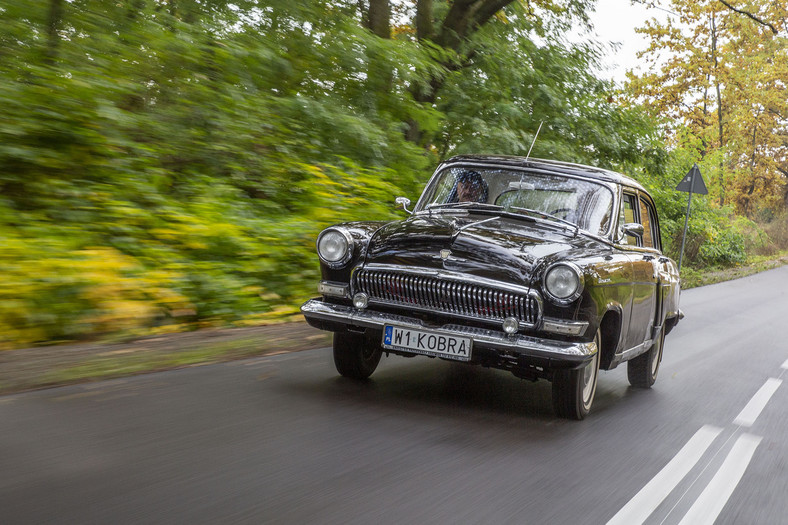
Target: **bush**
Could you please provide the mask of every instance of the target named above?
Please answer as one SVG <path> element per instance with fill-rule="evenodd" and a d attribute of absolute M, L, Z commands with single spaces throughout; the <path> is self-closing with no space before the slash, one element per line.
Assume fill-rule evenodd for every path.
<path fill-rule="evenodd" d="M 715 266 L 730 266 L 746 262 L 747 258 L 747 254 L 745 246 L 745 238 L 742 232 L 733 227 L 731 228 L 718 230 L 715 228 L 709 232 L 709 239 L 700 246 L 699 253 L 700 258 L 708 265 Z"/>
<path fill-rule="evenodd" d="M 745 263 L 749 254 L 765 254 L 774 253 L 774 240 L 771 236 L 780 237 L 780 225 L 784 227 L 786 244 L 788 245 L 788 228 L 783 221 L 778 221 L 767 229 L 746 218 L 737 216 L 730 206 L 718 207 L 711 196 L 693 195 L 684 248 L 682 263 L 683 269 L 692 266 L 699 268 L 711 266 L 726 267 Z M 650 191 L 655 200 L 660 217 L 660 225 L 665 252 L 677 261 L 680 257 L 688 194 L 674 190 L 694 162 L 701 162 L 693 148 L 678 148 L 670 152 L 666 161 L 653 167 L 650 172 L 634 174 Z M 702 165 L 701 172 L 707 172 Z"/>
<path fill-rule="evenodd" d="M 769 241 L 765 246 L 756 248 L 756 252 L 760 255 L 772 255 L 778 252 L 783 251 L 788 249 L 788 213 L 784 212 L 778 215 L 773 216 L 772 220 L 761 224 L 762 229 Z"/>

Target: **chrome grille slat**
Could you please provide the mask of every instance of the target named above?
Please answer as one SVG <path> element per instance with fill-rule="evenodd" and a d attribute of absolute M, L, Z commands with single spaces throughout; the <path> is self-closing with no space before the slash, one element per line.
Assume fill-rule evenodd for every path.
<path fill-rule="evenodd" d="M 517 297 L 517 313 L 519 318 L 521 318 L 526 319 L 524 307 L 525 300 L 521 297 Z"/>
<path fill-rule="evenodd" d="M 353 275 L 353 292 L 365 292 L 369 297 L 371 302 L 459 315 L 471 318 L 496 321 L 511 316 L 527 326 L 535 326 L 540 316 L 540 301 L 530 293 L 515 291 L 507 291 L 502 283 L 501 288 L 494 288 L 489 285 L 465 282 L 438 276 L 379 270 L 358 269 Z"/>

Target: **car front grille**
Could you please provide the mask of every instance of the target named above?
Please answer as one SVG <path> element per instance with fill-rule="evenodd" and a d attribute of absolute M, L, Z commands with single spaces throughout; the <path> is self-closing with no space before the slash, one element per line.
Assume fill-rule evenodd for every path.
<path fill-rule="evenodd" d="M 353 273 L 353 287 L 354 293 L 362 292 L 368 295 L 370 302 L 406 308 L 445 313 L 475 319 L 500 321 L 508 317 L 516 317 L 521 324 L 531 327 L 537 324 L 540 314 L 540 300 L 535 292 L 516 291 L 508 290 L 503 282 L 498 286 L 479 284 L 459 279 L 451 279 L 436 275 L 423 275 L 408 272 L 359 269 Z"/>

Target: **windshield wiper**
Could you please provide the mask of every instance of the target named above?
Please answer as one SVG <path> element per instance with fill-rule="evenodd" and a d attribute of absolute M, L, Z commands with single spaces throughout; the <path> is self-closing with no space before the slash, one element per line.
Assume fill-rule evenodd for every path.
<path fill-rule="evenodd" d="M 432 214 L 432 210 L 441 209 L 452 209 L 491 212 L 503 216 L 524 218 L 532 220 L 539 219 L 555 221 L 570 227 L 576 236 L 580 229 L 578 225 L 567 220 L 545 212 L 521 207 L 511 207 L 505 208 L 499 205 L 475 202 L 459 202 L 453 203 L 434 204 L 426 206 L 425 210 Z"/>
<path fill-rule="evenodd" d="M 567 220 L 548 213 L 526 208 L 518 207 L 511 207 L 508 209 L 512 210 L 533 215 L 539 218 L 547 219 L 551 219 L 558 222 L 565 224 L 569 226 L 575 230 L 575 234 L 576 236 L 580 229 L 578 225 Z"/>
<path fill-rule="evenodd" d="M 464 209 L 473 209 L 496 210 L 504 210 L 503 206 L 491 204 L 475 202 L 458 202 L 454 203 L 432 204 L 426 206 L 426 210 L 451 208 Z"/>

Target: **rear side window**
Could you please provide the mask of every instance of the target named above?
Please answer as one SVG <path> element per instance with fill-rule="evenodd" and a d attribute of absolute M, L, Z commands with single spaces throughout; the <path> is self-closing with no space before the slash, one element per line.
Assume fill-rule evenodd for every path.
<path fill-rule="evenodd" d="M 640 203 L 640 213 L 641 223 L 644 227 L 643 242 L 644 247 L 660 249 L 657 242 L 656 227 L 655 212 L 653 206 L 641 196 Z"/>

